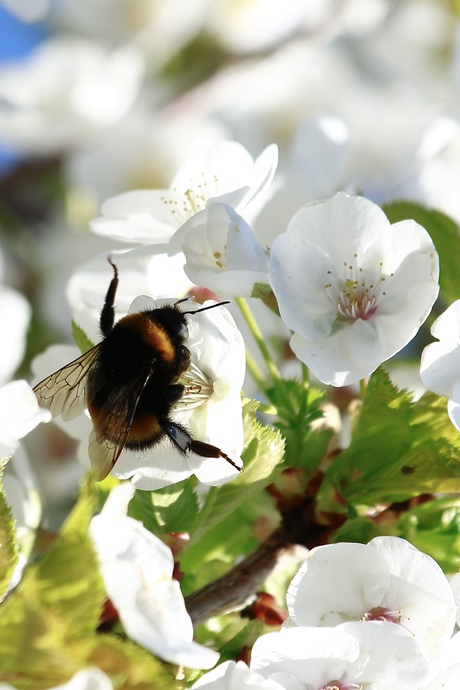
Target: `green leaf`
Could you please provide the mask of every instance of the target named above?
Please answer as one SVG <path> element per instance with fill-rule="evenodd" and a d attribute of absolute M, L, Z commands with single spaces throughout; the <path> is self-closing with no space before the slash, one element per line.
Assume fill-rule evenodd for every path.
<path fill-rule="evenodd" d="M 94 343 L 91 341 L 83 330 L 76 322 L 72 320 L 71 327 L 72 325 L 72 334 L 75 342 L 83 354 L 89 350 L 94 347 Z"/>
<path fill-rule="evenodd" d="M 234 509 L 225 519 L 216 525 L 198 540 L 192 542 L 180 557 L 180 569 L 185 573 L 180 585 L 185 596 L 188 595 L 221 576 L 234 564 L 236 559 L 243 557 L 255 550 L 259 543 L 255 535 L 254 525 L 262 518 L 265 522 L 271 519 L 275 525 L 279 518 L 274 506 L 274 500 L 265 492 L 261 492 L 258 496 L 256 502 L 250 499 Z"/>
<path fill-rule="evenodd" d="M 175 687 L 173 670 L 142 648 L 128 639 L 123 640 L 116 637 L 105 634 L 90 639 L 82 655 L 86 660 L 87 666 L 94 666 L 101 669 L 111 678 L 114 690 L 162 690 Z"/>
<path fill-rule="evenodd" d="M 374 486 L 381 481 L 380 472 L 387 472 L 393 467 L 394 461 L 402 457 L 411 446 L 410 413 L 411 400 L 407 393 L 398 391 L 391 382 L 387 373 L 382 369 L 378 369 L 370 378 L 363 401 L 360 415 L 354 429 L 350 446 L 337 457 L 327 472 L 318 496 L 318 500 L 323 510 L 330 511 L 345 510 L 345 507 L 336 501 L 336 491 L 348 502 L 360 501 L 364 503 L 370 500 L 373 493 L 382 491 Z"/>
<path fill-rule="evenodd" d="M 411 509 L 405 510 L 402 514 L 398 523 L 399 535 L 407 539 L 419 549 L 433 557 L 439 564 L 445 573 L 457 573 L 460 568 L 460 498 L 454 496 L 428 501 Z"/>
<path fill-rule="evenodd" d="M 56 679 L 60 682 L 82 666 L 75 657 L 72 643 L 94 633 L 105 596 L 92 543 L 87 532 L 92 512 L 92 500 L 86 492 L 80 498 L 48 554 L 38 563 L 29 566 L 25 571 L 21 582 L 2 604 L 2 614 L 0 618 L 0 669 L 8 675 L 35 679 L 38 684 L 31 687 L 50 687 L 50 681 Z M 46 679 L 47 685 L 40 683 Z"/>
<path fill-rule="evenodd" d="M 371 376 L 349 448 L 336 458 L 328 470 L 319 493 L 320 509 L 324 511 L 346 511 L 343 499 L 358 511 L 379 502 L 396 502 L 424 493 L 437 492 L 452 492 L 460 490 L 460 438 L 448 419 L 445 400 L 428 393 L 415 403 L 411 402 L 409 393 L 396 389 L 383 369 L 379 369 Z M 337 501 L 337 491 L 343 502 Z"/>
<path fill-rule="evenodd" d="M 7 590 L 9 584 L 19 557 L 15 523 L 10 507 L 8 506 L 1 482 L 1 475 L 4 467 L 0 465 L 0 597 L 4 595 Z"/>
<path fill-rule="evenodd" d="M 383 535 L 387 533 L 383 531 L 373 521 L 365 517 L 357 517 L 347 520 L 348 521 L 335 532 L 330 540 L 331 543 L 342 542 L 354 542 L 367 544 L 372 538 Z"/>
<path fill-rule="evenodd" d="M 96 489 L 92 484 L 86 487 L 52 547 L 41 561 L 28 567 L 20 583 L 1 605 L 0 628 L 0 682 L 9 683 L 19 690 L 45 690 L 65 683 L 79 670 L 95 665 L 109 675 L 115 690 L 159 690 L 172 686 L 173 676 L 168 667 L 132 641 L 107 634 L 96 634 L 100 613 L 106 597 L 99 571 L 98 563 L 88 531 Z"/>
<path fill-rule="evenodd" d="M 195 492 L 196 480 L 193 476 L 188 479 L 156 491 L 149 492 L 138 490 L 131 502 L 129 508 L 129 515 L 143 522 L 146 528 L 158 535 L 176 532 L 189 532 L 193 530 L 193 526 L 198 514 L 198 499 Z"/>
<path fill-rule="evenodd" d="M 279 310 L 277 301 L 275 296 L 270 285 L 262 283 L 255 283 L 252 290 L 251 297 L 260 299 L 269 309 L 279 316 Z"/>
<path fill-rule="evenodd" d="M 285 467 L 302 467 L 313 473 L 323 458 L 330 440 L 334 433 L 332 429 L 311 427 L 316 421 L 322 419 L 324 415 L 322 407 L 326 398 L 325 391 L 314 388 L 306 382 L 292 379 L 278 381 L 268 392 L 271 401 L 277 410 L 278 416 L 276 426 L 281 432 L 286 441 L 285 458 Z"/>
<path fill-rule="evenodd" d="M 248 401 L 243 407 L 245 449 L 242 454 L 244 469 L 235 479 L 221 486 L 211 488 L 208 493 L 203 507 L 198 517 L 192 536 L 192 542 L 196 541 L 235 510 L 241 504 L 260 493 L 274 478 L 281 470 L 284 448 L 284 441 L 279 432 L 269 427 L 264 426 L 255 419 L 258 405 L 257 401 Z"/>
<path fill-rule="evenodd" d="M 240 655 L 244 648 L 251 648 L 256 640 L 262 633 L 264 629 L 264 624 L 260 619 L 251 621 L 231 639 L 221 647 L 220 651 L 221 655 L 219 663 L 229 660 L 233 660 Z"/>
<path fill-rule="evenodd" d="M 391 223 L 409 219 L 413 219 L 425 228 L 431 236 L 439 255 L 442 269 L 440 275 L 440 287 L 441 295 L 448 305 L 459 297 L 458 272 L 458 257 L 460 253 L 460 236 L 458 224 L 442 212 L 427 208 L 418 203 L 410 201 L 398 201 L 384 205 L 383 209 Z"/>

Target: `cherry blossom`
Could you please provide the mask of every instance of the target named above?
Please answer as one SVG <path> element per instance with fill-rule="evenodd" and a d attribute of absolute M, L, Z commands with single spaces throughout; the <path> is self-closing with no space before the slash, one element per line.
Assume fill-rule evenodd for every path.
<path fill-rule="evenodd" d="M 239 212 L 250 209 L 271 183 L 277 164 L 277 147 L 273 145 L 268 147 L 255 161 L 242 145 L 231 141 L 224 141 L 216 144 L 203 155 L 194 157 L 181 167 L 167 190 L 136 190 L 111 198 L 102 205 L 101 216 L 90 223 L 93 232 L 121 241 L 144 244 L 157 245 L 165 249 L 174 233 L 190 218 L 211 203 L 227 203 Z M 180 243 L 176 241 L 176 251 L 180 251 Z"/>
<path fill-rule="evenodd" d="M 248 223 L 228 205 L 215 203 L 192 217 L 183 227 L 183 241 L 181 246 L 186 258 L 184 269 L 189 278 L 195 283 L 225 296 L 251 296 L 255 283 L 268 283 L 267 260 L 267 252 L 257 239 Z"/>
<path fill-rule="evenodd" d="M 442 570 L 432 558 L 418 550 L 405 540 L 397 537 L 376 537 L 366 545 L 355 543 L 340 543 L 313 548 L 288 589 L 287 601 L 291 622 L 297 625 L 331 626 L 348 621 L 388 621 L 409 632 L 435 666 L 438 662 L 442 647 L 451 636 L 455 622 L 456 608 L 452 589 Z"/>
<path fill-rule="evenodd" d="M 449 399 L 447 408 L 450 419 L 456 428 L 460 431 L 460 299 L 451 304 L 436 320 L 431 327 L 431 333 L 438 341 L 427 346 L 422 353 L 420 375 L 425 386 L 436 393 Z"/>
<path fill-rule="evenodd" d="M 270 283 L 277 298 L 281 315 L 286 324 L 294 333 L 290 342 L 291 348 L 300 360 L 307 364 L 322 382 L 338 386 L 350 385 L 369 375 L 382 363 L 398 352 L 413 338 L 428 315 L 438 294 L 438 256 L 432 241 L 426 230 L 414 221 L 408 220 L 391 225 L 381 209 L 366 198 L 339 193 L 330 199 L 305 206 L 295 215 L 286 232 L 274 239 L 269 258 Z"/>
<path fill-rule="evenodd" d="M 329 627 L 320 628 L 305 626 L 283 629 L 279 632 L 268 633 L 258 638 L 253 647 L 250 667 L 269 679 L 277 681 L 287 690 L 355 690 L 359 689 L 386 690 L 397 686 L 401 690 L 419 690 L 420 685 L 430 677 L 430 667 L 415 639 L 405 630 L 384 622 L 373 622 L 366 626 L 360 623 L 346 623 L 333 628 Z"/>
<path fill-rule="evenodd" d="M 179 584 L 173 577 L 174 559 L 171 551 L 160 539 L 144 528 L 141 522 L 127 516 L 128 505 L 134 493 L 133 484 L 125 483 L 113 489 L 99 516 L 94 517 L 90 526 L 90 531 L 100 562 L 100 568 L 108 596 L 115 607 L 128 636 L 164 660 L 194 668 L 211 668 L 218 659 L 218 653 L 194 642 L 192 622 L 187 612 Z"/>

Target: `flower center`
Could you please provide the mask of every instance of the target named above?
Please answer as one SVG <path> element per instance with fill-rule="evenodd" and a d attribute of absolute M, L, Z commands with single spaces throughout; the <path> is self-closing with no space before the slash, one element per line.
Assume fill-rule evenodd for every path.
<path fill-rule="evenodd" d="M 325 285 L 326 292 L 335 305 L 338 313 L 338 318 L 353 323 L 358 319 L 367 320 L 371 318 L 377 310 L 378 304 L 385 295 L 384 285 L 387 278 L 383 273 L 383 263 L 380 262 L 377 269 L 364 271 L 357 263 L 358 254 L 355 254 L 351 263 L 345 261 L 340 275 L 333 270 L 327 270 L 328 281 Z"/>
<path fill-rule="evenodd" d="M 378 606 L 371 609 L 367 612 L 363 614 L 360 620 L 363 621 L 370 621 L 391 622 L 400 625 L 411 634 L 413 634 L 407 624 L 410 622 L 410 617 L 404 616 L 402 610 L 389 610 L 382 606 Z"/>
<path fill-rule="evenodd" d="M 186 190 L 173 187 L 170 194 L 166 193 L 162 198 L 163 203 L 168 206 L 175 220 L 180 226 L 195 214 L 205 209 L 208 199 L 219 194 L 219 180 L 217 175 L 210 176 L 203 170 L 197 178 L 189 178 L 190 185 Z"/>
<path fill-rule="evenodd" d="M 213 394 L 213 387 L 212 383 L 209 379 L 195 364 L 191 363 L 189 368 L 181 377 L 179 381 L 185 388 L 184 393 L 179 403 L 179 407 L 194 408 L 204 406 Z"/>
<path fill-rule="evenodd" d="M 363 614 L 360 620 L 363 621 L 385 621 L 394 623 L 401 624 L 402 619 L 403 615 L 401 610 L 397 611 L 391 611 L 382 606 L 378 606 L 373 608 L 369 611 Z"/>

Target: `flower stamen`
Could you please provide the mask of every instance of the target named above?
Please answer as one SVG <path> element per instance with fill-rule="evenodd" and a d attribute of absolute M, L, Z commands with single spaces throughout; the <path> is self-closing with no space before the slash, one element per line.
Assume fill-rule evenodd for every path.
<path fill-rule="evenodd" d="M 201 182 L 194 178 L 188 180 L 190 186 L 185 191 L 176 187 L 171 187 L 171 198 L 167 193 L 162 196 L 162 200 L 164 204 L 169 206 L 172 216 L 182 224 L 195 214 L 205 209 L 207 201 L 209 198 L 219 195 L 219 177 L 215 175 L 211 177 L 203 170 L 199 175 Z"/>
<path fill-rule="evenodd" d="M 195 364 L 191 363 L 189 368 L 182 376 L 179 381 L 184 387 L 184 393 L 180 401 L 179 406 L 184 406 L 188 408 L 197 408 L 205 405 L 213 394 L 213 386 L 211 381 Z"/>
<path fill-rule="evenodd" d="M 360 621 L 370 621 L 389 622 L 400 625 L 412 634 L 412 632 L 408 626 L 403 623 L 403 620 L 409 624 L 410 618 L 403 615 L 402 610 L 389 610 L 382 606 L 377 606 L 366 612 L 361 616 Z"/>
<path fill-rule="evenodd" d="M 370 319 L 376 312 L 380 301 L 387 293 L 382 289 L 385 279 L 394 275 L 386 276 L 382 274 L 383 268 L 382 262 L 380 262 L 376 271 L 364 271 L 362 267 L 357 265 L 357 256 L 355 253 L 353 263 L 343 262 L 345 276 L 339 276 L 329 269 L 327 273 L 329 279 L 325 286 L 326 291 L 330 299 L 335 303 L 339 319 L 345 320 L 352 323 L 359 319 L 366 320 Z"/>

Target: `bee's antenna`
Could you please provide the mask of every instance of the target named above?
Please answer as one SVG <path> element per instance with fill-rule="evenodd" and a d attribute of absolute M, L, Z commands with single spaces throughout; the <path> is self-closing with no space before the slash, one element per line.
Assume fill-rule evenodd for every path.
<path fill-rule="evenodd" d="M 188 311 L 182 313 L 185 314 L 193 315 L 198 313 L 204 311 L 217 307 L 228 304 L 231 302 L 227 300 L 227 301 L 218 302 L 218 303 L 206 306 L 193 311 Z"/>

